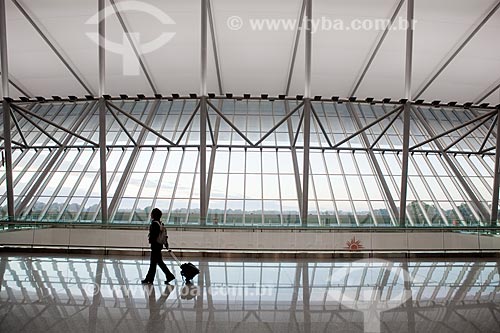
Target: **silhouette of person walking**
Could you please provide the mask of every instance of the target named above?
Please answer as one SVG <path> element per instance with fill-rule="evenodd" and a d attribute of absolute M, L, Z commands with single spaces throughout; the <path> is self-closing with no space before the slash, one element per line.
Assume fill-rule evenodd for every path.
<path fill-rule="evenodd" d="M 144 280 L 140 281 L 144 284 L 152 284 L 156 273 L 156 266 L 159 266 L 166 276 L 165 284 L 169 284 L 176 277 L 169 270 L 166 265 L 163 261 L 161 252 L 163 244 L 158 242 L 158 237 L 161 231 L 161 224 L 160 220 L 163 213 L 158 208 L 154 208 L 151 213 L 151 223 L 149 229 L 149 233 L 148 238 L 151 245 L 151 249 L 150 266 L 147 274 Z"/>

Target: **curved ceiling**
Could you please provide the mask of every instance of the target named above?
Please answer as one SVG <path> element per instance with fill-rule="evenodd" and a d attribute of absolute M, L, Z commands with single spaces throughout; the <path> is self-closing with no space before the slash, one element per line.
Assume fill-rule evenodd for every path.
<path fill-rule="evenodd" d="M 402 0 L 313 0 L 313 19 L 319 26 L 312 36 L 312 95 L 351 97 L 404 98 L 405 46 L 406 31 L 397 28 L 397 22 L 406 17 L 406 2 Z M 211 0 L 208 36 L 208 91 L 218 93 L 288 95 L 302 94 L 304 90 L 304 33 L 295 29 L 303 11 L 303 0 Z M 500 19 L 500 0 L 415 0 L 415 21 L 413 57 L 412 96 L 416 99 L 469 102 L 500 103 L 500 44 L 498 38 Z M 122 0 L 106 0 L 108 17 L 106 23 L 107 40 L 123 45 L 120 54 L 110 50 L 106 51 L 106 92 L 112 95 L 143 93 L 147 95 L 178 93 L 184 95 L 198 92 L 200 85 L 200 52 L 201 0 L 139 0 L 140 6 L 132 10 L 122 9 L 133 2 Z M 96 32 L 98 25 L 86 23 L 97 11 L 97 0 L 6 0 L 7 34 L 7 47 L 9 62 L 10 95 L 14 98 L 21 96 L 58 96 L 98 94 L 98 48 L 86 34 Z M 329 28 L 329 22 L 342 22 L 345 27 L 357 20 L 391 19 L 396 19 L 390 29 L 351 29 Z M 175 34 L 169 41 L 155 50 L 140 56 L 143 66 L 139 66 L 133 49 L 123 30 L 130 32 L 136 49 L 154 40 L 162 33 Z M 295 23 L 294 27 L 281 25 L 276 29 L 254 27 L 264 19 Z M 163 23 L 153 14 L 168 15 L 173 22 Z M 125 63 L 135 68 L 132 73 L 124 74 Z M 235 15 L 240 19 L 241 29 L 235 29 Z M 120 18 L 113 10 L 119 8 Z"/>

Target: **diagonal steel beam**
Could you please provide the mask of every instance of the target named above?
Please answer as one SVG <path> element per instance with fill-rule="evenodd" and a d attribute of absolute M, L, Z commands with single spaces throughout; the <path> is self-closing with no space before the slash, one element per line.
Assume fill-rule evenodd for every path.
<path fill-rule="evenodd" d="M 369 149 L 367 152 L 373 164 L 377 176 L 384 191 L 385 196 L 389 204 L 389 206 L 394 217 L 398 217 L 398 211 L 395 202 L 388 186 L 376 157 L 373 151 Z M 347 103 L 347 107 L 353 117 L 354 121 L 358 128 L 362 127 L 361 126 L 361 121 L 359 118 L 358 114 L 354 109 L 352 103 Z M 368 137 L 364 131 L 361 131 L 362 141 L 365 147 L 369 147 L 369 142 Z"/>
<path fill-rule="evenodd" d="M 54 122 L 42 117 L 31 111 L 25 108 L 15 104 L 12 104 L 12 108 L 13 107 L 19 111 L 23 112 L 29 115 L 47 123 L 65 132 L 78 138 L 95 146 L 96 147 L 98 147 L 98 144 L 86 138 L 55 123 Z"/>
<path fill-rule="evenodd" d="M 149 126 L 154 118 L 160 105 L 160 100 L 155 100 L 154 104 L 151 107 L 147 116 L 146 121 L 140 133 L 137 141 L 138 145 L 134 147 L 128 161 L 123 173 L 116 188 L 115 193 L 109 205 L 108 212 L 109 222 L 113 219 L 116 211 L 118 207 L 118 201 L 122 198 L 125 187 L 130 177 L 130 174 L 136 163 L 139 155 L 140 150 L 140 146 L 146 138 L 147 131 L 150 127 Z"/>
<path fill-rule="evenodd" d="M 238 128 L 216 107 L 207 99 L 207 104 L 234 130 L 248 143 L 252 146 L 254 146 L 254 145 Z"/>
<path fill-rule="evenodd" d="M 495 146 L 488 148 L 481 151 L 480 154 L 483 154 L 491 151 L 496 149 L 496 146 Z"/>
<path fill-rule="evenodd" d="M 489 129 L 485 137 L 483 142 L 478 151 L 478 152 L 482 152 L 484 148 L 487 143 L 490 136 L 492 132 L 495 127 L 496 123 L 498 120 L 498 116 L 495 116 L 495 118 L 491 124 Z"/>
<path fill-rule="evenodd" d="M 433 137 L 422 142 L 417 144 L 410 148 L 410 150 L 413 150 L 424 145 L 442 137 L 460 129 L 469 125 L 477 121 L 481 120 L 485 118 L 490 118 L 495 115 L 497 112 L 496 110 L 491 112 L 490 112 L 476 118 L 470 120 L 462 124 L 448 130 L 440 134 L 433 136 Z"/>
<path fill-rule="evenodd" d="M 207 178 L 206 193 L 207 191 L 207 199 L 206 206 L 207 204 L 207 209 L 208 211 L 211 189 L 212 181 L 214 172 L 214 168 L 217 148 L 216 150 L 216 148 L 218 141 L 219 131 L 220 127 L 220 123 L 221 117 L 217 116 L 215 123 L 214 133 L 212 138 L 213 142 L 212 153 L 210 156 Z M 223 103 L 223 100 L 219 100 L 219 108 L 221 108 Z M 209 116 L 207 116 L 208 121 L 209 120 Z M 209 123 L 210 125 L 210 120 Z"/>
<path fill-rule="evenodd" d="M 38 33 L 59 59 L 75 78 L 85 90 L 88 94 L 95 95 L 94 93 L 87 83 L 85 83 L 83 79 L 79 73 L 70 65 L 69 61 L 65 59 L 61 52 L 56 48 L 55 43 L 52 42 L 47 35 L 43 32 L 39 26 L 34 20 L 27 12 L 19 2 L 18 0 L 11 0 L 18 9 Z"/>
<path fill-rule="evenodd" d="M 404 110 L 404 108 L 400 110 L 395 116 L 387 125 L 378 136 L 371 145 L 369 149 L 373 149 L 378 142 L 388 130 L 398 118 Z"/>
<path fill-rule="evenodd" d="M 210 118 L 207 114 L 207 122 L 209 129 L 209 131 L 211 138 L 212 145 L 216 146 L 215 145 L 214 133 L 213 128 L 211 124 Z"/>
<path fill-rule="evenodd" d="M 298 23 L 297 27 L 295 31 L 294 41 L 290 63 L 287 75 L 285 91 L 285 95 L 288 95 L 290 90 L 291 82 L 295 65 L 296 56 L 298 48 L 300 37 L 301 31 L 303 30 L 302 26 L 303 24 L 307 0 L 303 0 L 299 15 L 298 16 Z"/>
<path fill-rule="evenodd" d="M 176 145 L 179 145 L 182 139 L 189 127 L 191 123 L 194 118 L 200 107 L 200 103 L 198 103 L 195 108 L 193 112 L 191 114 L 186 124 L 186 125 L 182 131 L 180 136 L 176 143 Z"/>
<path fill-rule="evenodd" d="M 462 135 L 446 147 L 445 146 L 444 152 L 446 152 L 451 148 L 461 141 L 470 134 L 483 125 L 495 115 L 489 115 L 491 116 L 487 117 L 482 121 L 473 127 L 464 134 Z"/>
<path fill-rule="evenodd" d="M 219 94 L 223 95 L 223 86 L 220 61 L 218 49 L 217 38 L 214 22 L 212 9 L 210 0 L 207 0 L 207 7 L 208 17 L 211 35 L 213 54 L 214 52 L 214 57 L 218 86 L 219 90 Z"/>
<path fill-rule="evenodd" d="M 108 101 L 106 101 L 106 105 L 109 109 L 111 107 L 113 108 L 120 113 L 124 115 L 141 126 L 145 128 L 154 134 L 170 144 L 175 146 L 175 143 L 160 133 L 141 121 L 114 104 Z"/>
<path fill-rule="evenodd" d="M 115 0 L 109 0 L 113 8 L 123 30 L 133 50 L 135 55 L 146 78 L 154 94 L 158 94 L 158 90 L 146 66 L 145 61 L 142 56 L 142 55 L 137 48 L 134 41 L 124 20 L 116 4 Z"/>
<path fill-rule="evenodd" d="M 496 82 L 485 91 L 479 95 L 475 100 L 474 98 L 474 104 L 478 104 L 482 102 L 500 88 L 500 79 Z"/>
<path fill-rule="evenodd" d="M 404 105 L 401 105 L 396 108 L 383 116 L 373 121 L 367 125 L 363 127 L 346 138 L 340 141 L 331 148 L 337 148 L 344 143 L 350 140 L 360 134 L 364 132 L 368 129 L 372 127 L 384 119 L 397 112 L 403 109 Z"/>
<path fill-rule="evenodd" d="M 377 54 L 393 24 L 402 6 L 406 0 L 400 0 L 393 14 L 390 19 L 389 23 L 382 34 L 369 58 L 352 90 L 351 91 L 349 96 L 355 96 L 357 91 L 368 71 Z"/>
<path fill-rule="evenodd" d="M 259 145 L 262 142 L 270 135 L 279 127 L 289 118 L 296 112 L 304 105 L 304 102 L 301 102 L 300 104 L 296 106 L 293 110 L 284 117 L 276 124 L 259 140 L 255 143 L 255 146 Z"/>
<path fill-rule="evenodd" d="M 475 206 L 481 218 L 485 221 L 489 216 L 487 211 L 478 199 L 475 194 L 464 179 L 462 175 L 458 169 L 453 162 L 448 153 L 444 152 L 442 155 L 445 160 L 447 164 L 450 168 Z M 435 136 L 434 130 L 432 128 L 428 123 L 421 113 L 412 106 L 411 105 L 411 109 L 429 135 Z M 436 140 L 435 143 L 439 150 L 443 151 L 444 149 L 439 140 Z"/>
<path fill-rule="evenodd" d="M 33 96 L 33 94 L 28 91 L 22 84 L 9 73 L 9 75 L 8 82 L 21 93 L 28 98 Z M 0 77 L 1 75 L 1 70 L 0 72 Z"/>
<path fill-rule="evenodd" d="M 25 144 L 16 141 L 11 140 L 12 143 L 19 146 L 23 148 L 29 148 L 23 145 Z M 0 140 L 5 140 L 4 136 L 0 136 Z"/>
<path fill-rule="evenodd" d="M 490 9 L 481 21 L 450 56 L 446 60 L 442 66 L 438 68 L 434 75 L 429 79 L 415 95 L 414 98 L 415 100 L 419 98 L 446 68 L 462 50 L 470 41 L 481 29 L 495 13 L 500 7 L 500 1 L 497 1 L 495 5 Z"/>
<path fill-rule="evenodd" d="M 302 113 L 300 117 L 299 122 L 297 126 L 297 130 L 295 132 L 292 144 L 292 147 L 296 147 L 296 142 L 298 141 L 298 137 L 300 133 L 300 131 L 304 118 L 304 113 Z"/>
<path fill-rule="evenodd" d="M 24 147 L 27 147 L 28 145 L 28 144 L 22 132 L 21 127 L 20 127 L 16 117 L 15 116 L 11 108 L 10 107 L 10 111 L 11 117 L 14 122 L 15 126 L 17 129 L 18 133 L 19 133 L 24 144 Z"/>
<path fill-rule="evenodd" d="M 32 185 L 29 191 L 26 195 L 24 200 L 16 207 L 16 214 L 21 214 L 23 210 L 29 203 L 33 198 L 40 187 L 45 180 L 47 176 L 55 167 L 62 154 L 63 154 L 67 145 L 68 145 L 75 134 L 71 133 L 76 131 L 84 122 L 87 117 L 92 117 L 93 111 L 87 112 L 87 110 L 93 110 L 96 104 L 92 103 L 84 108 L 78 118 L 74 122 L 71 129 L 63 142 L 62 146 L 59 147 L 36 180 Z"/>
<path fill-rule="evenodd" d="M 316 120 L 324 136 L 327 141 L 329 146 L 332 147 L 332 144 L 322 123 L 312 104 L 311 105 L 311 109 L 312 113 Z"/>
<path fill-rule="evenodd" d="M 109 111 L 122 129 L 129 138 L 134 145 L 135 146 L 137 146 L 137 142 L 135 141 L 133 137 L 118 117 L 116 113 L 110 108 L 108 108 Z"/>
<path fill-rule="evenodd" d="M 289 138 L 291 145 L 291 149 L 292 161 L 294 173 L 295 183 L 297 194 L 299 210 L 300 216 L 302 216 L 302 200 L 299 199 L 302 197 L 302 191 L 300 177 L 298 162 L 296 149 L 293 144 L 294 140 L 292 121 L 289 117 L 287 121 L 287 126 Z M 285 110 L 286 114 L 290 113 L 290 107 L 288 101 L 284 101 Z"/>

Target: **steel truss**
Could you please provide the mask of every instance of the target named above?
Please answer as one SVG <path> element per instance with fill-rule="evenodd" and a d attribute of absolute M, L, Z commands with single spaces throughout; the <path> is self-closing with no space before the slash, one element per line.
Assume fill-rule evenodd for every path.
<path fill-rule="evenodd" d="M 43 175 L 51 173 L 51 166 L 56 165 L 61 154 L 72 149 L 80 151 L 100 149 L 108 152 L 113 149 L 132 150 L 131 156 L 108 208 L 109 220 L 113 219 L 124 188 L 128 181 L 140 151 L 147 149 L 209 149 L 213 152 L 205 178 L 210 184 L 213 177 L 213 159 L 216 151 L 222 149 L 267 150 L 282 150 L 299 151 L 305 155 L 304 107 L 306 103 L 302 100 L 279 100 L 259 99 L 260 103 L 289 105 L 290 101 L 296 105 L 282 116 L 276 117 L 270 129 L 261 132 L 260 137 L 249 137 L 247 128 L 240 128 L 223 111 L 226 104 L 245 101 L 239 98 L 206 98 L 207 111 L 206 128 L 210 135 L 205 140 L 206 144 L 190 143 L 187 136 L 198 131 L 193 126 L 195 119 L 199 123 L 201 98 L 185 98 L 178 101 L 193 106 L 183 126 L 178 126 L 177 138 L 171 137 L 157 127 L 153 128 L 152 120 L 159 115 L 160 105 L 173 102 L 166 99 L 144 100 L 149 105 L 140 118 L 124 107 L 133 102 L 129 101 L 105 100 L 90 103 L 93 107 L 82 111 L 74 127 L 68 128 L 59 124 L 38 111 L 43 106 L 75 107 L 83 102 L 30 102 L 6 101 L 11 111 L 12 119 L 16 119 L 11 135 L 22 137 L 22 142 L 12 141 L 12 151 L 49 150 L 58 152 L 52 159 Z M 425 106 L 407 102 L 403 104 L 374 102 L 370 103 L 350 101 L 339 102 L 312 100 L 309 117 L 311 123 L 310 138 L 317 137 L 309 145 L 309 154 L 319 151 L 367 153 L 389 208 L 393 224 L 399 224 L 401 210 L 384 176 L 376 154 L 404 154 L 404 147 L 381 145 L 382 141 L 390 141 L 387 137 L 398 131 L 394 124 L 402 122 L 406 108 L 410 105 L 410 128 L 422 128 L 428 133 L 418 141 L 412 136 L 413 145 L 409 148 L 409 157 L 415 154 L 439 156 L 443 158 L 471 201 L 471 205 L 479 220 L 495 222 L 495 209 L 485 207 L 470 184 L 465 179 L 457 163 L 456 156 L 494 157 L 498 154 L 485 147 L 488 143 L 494 146 L 498 131 L 498 110 L 484 109 L 463 110 L 449 106 Z M 106 116 L 115 121 L 120 131 L 126 135 L 128 144 L 106 141 L 105 148 L 84 134 L 89 132 L 84 123 L 84 118 L 91 119 L 99 114 L 101 105 L 105 106 Z M 476 115 L 459 125 L 437 132 L 423 113 L 428 111 L 445 113 L 449 112 Z M 334 123 L 341 118 L 337 110 L 333 115 L 324 109 L 336 108 L 347 106 L 351 120 L 357 127 L 349 133 L 342 124 L 344 139 L 333 135 L 332 129 L 340 127 Z M 293 117 L 295 124 L 287 130 L 290 134 L 290 143 L 285 145 L 273 143 L 269 138 L 285 128 Z M 219 142 L 219 128 L 224 122 L 239 139 L 228 144 Z M 38 131 L 48 139 L 45 144 L 35 144 L 26 139 L 32 131 Z M 300 209 L 303 213 L 304 202 L 309 201 L 309 196 L 298 181 Z M 16 206 L 15 214 L 20 215 L 29 204 L 29 198 Z M 46 177 L 41 177 L 29 192 L 29 197 L 34 196 Z M 200 203 L 208 208 L 211 187 L 207 185 L 207 191 Z M 492 207 L 498 207 L 498 192 L 493 191 L 491 198 Z M 478 132 L 480 136 L 480 142 L 471 147 L 469 141 Z M 369 110 L 384 110 L 383 114 L 378 113 L 374 119 L 365 113 Z M 157 138 L 155 143 L 144 141 L 149 133 Z M 296 181 L 303 177 L 298 168 L 294 168 Z M 66 133 L 66 139 L 62 140 L 54 136 L 58 132 Z M 139 135 L 129 126 L 133 124 L 142 129 Z M 309 217 L 301 213 L 301 219 L 306 222 Z M 498 183 L 499 177 L 494 173 L 493 182 Z M 216 120 L 215 132 L 211 122 L 211 118 Z M 407 220 L 402 225 L 414 222 Z M 446 138 L 447 144 L 440 143 Z"/>

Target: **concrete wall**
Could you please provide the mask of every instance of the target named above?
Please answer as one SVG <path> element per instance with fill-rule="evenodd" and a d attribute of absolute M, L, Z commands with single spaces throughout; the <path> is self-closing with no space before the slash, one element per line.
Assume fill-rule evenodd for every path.
<path fill-rule="evenodd" d="M 347 251 L 354 250 L 369 251 L 500 251 L 500 236 L 480 236 L 476 234 L 470 234 L 454 232 L 396 232 L 392 233 L 380 232 L 347 232 L 341 231 L 325 232 L 278 230 L 242 230 L 208 229 L 206 230 L 170 230 L 168 234 L 171 248 L 180 250 L 239 251 Z M 12 245 L 35 246 L 45 246 L 105 248 L 146 249 L 150 246 L 147 242 L 147 230 L 105 229 L 79 228 L 49 228 L 42 229 L 15 231 L 8 231 L 0 233 L 0 244 L 6 246 Z"/>

